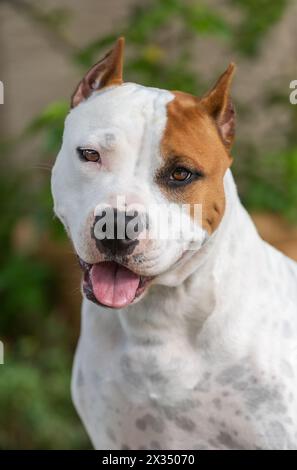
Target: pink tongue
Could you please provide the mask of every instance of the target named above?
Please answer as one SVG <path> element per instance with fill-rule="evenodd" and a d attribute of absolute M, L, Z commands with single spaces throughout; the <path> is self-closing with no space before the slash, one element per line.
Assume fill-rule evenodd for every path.
<path fill-rule="evenodd" d="M 109 307 L 120 308 L 129 304 L 134 300 L 140 280 L 140 276 L 136 274 L 124 267 L 114 262 L 103 262 L 92 266 L 90 274 L 94 295 L 99 302 Z"/>

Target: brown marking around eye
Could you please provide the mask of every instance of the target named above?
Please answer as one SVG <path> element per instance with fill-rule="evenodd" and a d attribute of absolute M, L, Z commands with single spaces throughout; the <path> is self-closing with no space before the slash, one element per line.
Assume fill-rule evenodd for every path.
<path fill-rule="evenodd" d="M 193 204 L 202 204 L 202 220 L 203 226 L 210 234 L 216 229 L 224 213 L 225 203 L 225 197 L 223 183 L 223 178 L 227 168 L 231 165 L 232 159 L 222 141 L 215 123 L 211 117 L 200 103 L 199 99 L 191 95 L 180 92 L 174 92 L 175 97 L 167 106 L 167 123 L 161 143 L 161 152 L 164 163 L 158 173 L 162 173 L 163 169 L 171 167 L 173 160 L 175 165 L 187 167 L 186 162 L 198 170 L 202 168 L 205 176 L 179 188 L 173 189 L 159 182 L 161 190 L 165 193 L 168 200 L 191 205 L 191 215 L 194 211 Z"/>

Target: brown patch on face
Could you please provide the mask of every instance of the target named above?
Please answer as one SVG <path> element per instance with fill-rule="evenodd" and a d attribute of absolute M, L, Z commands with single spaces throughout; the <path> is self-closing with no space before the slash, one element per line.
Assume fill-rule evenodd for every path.
<path fill-rule="evenodd" d="M 190 169 L 192 173 L 197 171 L 198 176 L 189 183 L 175 186 L 168 185 L 162 177 L 157 178 L 158 184 L 169 200 L 185 204 L 190 204 L 192 215 L 194 210 L 194 204 L 202 204 L 202 218 L 203 226 L 210 234 L 216 229 L 220 222 L 224 213 L 225 205 L 225 197 L 223 183 L 223 177 L 232 160 L 221 138 L 214 119 L 209 115 L 204 107 L 200 105 L 200 100 L 192 95 L 180 92 L 174 92 L 175 98 L 167 106 L 167 123 L 161 144 L 161 153 L 164 160 L 164 164 L 161 170 L 161 175 L 171 171 L 175 167 L 184 167 Z"/>

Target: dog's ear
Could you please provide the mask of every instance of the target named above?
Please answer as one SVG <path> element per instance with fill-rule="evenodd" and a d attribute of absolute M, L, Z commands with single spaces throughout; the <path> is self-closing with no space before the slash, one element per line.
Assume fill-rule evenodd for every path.
<path fill-rule="evenodd" d="M 235 130 L 235 111 L 230 95 L 230 89 L 233 76 L 235 69 L 235 64 L 232 62 L 218 80 L 213 88 L 205 95 L 201 98 L 200 103 L 207 112 L 215 121 L 224 144 L 229 151 L 234 140 Z"/>
<path fill-rule="evenodd" d="M 72 108 L 76 106 L 82 101 L 86 99 L 91 95 L 93 91 L 101 89 L 104 87 L 112 85 L 118 85 L 123 83 L 122 75 L 123 67 L 123 58 L 125 41 L 124 37 L 120 37 L 113 48 L 104 57 L 104 58 L 94 65 L 86 74 L 78 85 L 71 98 L 71 106 Z"/>

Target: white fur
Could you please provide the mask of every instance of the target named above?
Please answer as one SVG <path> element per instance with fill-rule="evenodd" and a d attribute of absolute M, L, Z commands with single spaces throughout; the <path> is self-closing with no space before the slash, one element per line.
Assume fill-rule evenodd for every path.
<path fill-rule="evenodd" d="M 121 310 L 110 310 L 99 307 L 87 300 L 83 301 L 81 334 L 75 358 L 72 385 L 73 400 L 95 447 L 99 449 L 137 448 L 186 449 L 224 449 L 245 448 L 286 449 L 297 448 L 297 367 L 297 265 L 261 240 L 250 218 L 240 203 L 230 170 L 225 175 L 226 210 L 218 229 L 198 250 L 190 251 L 174 242 L 142 244 L 141 249 L 146 256 L 143 266 L 137 268 L 141 274 L 157 274 L 155 283 L 139 302 Z M 159 143 L 166 124 L 166 105 L 173 97 L 169 92 L 126 84 L 96 94 L 73 110 L 67 118 L 63 145 L 53 172 L 53 190 L 56 212 L 67 227 L 76 250 L 85 261 L 94 262 L 101 260 L 89 236 L 88 223 L 97 203 L 112 201 L 117 192 L 146 204 L 164 199 L 153 180 L 153 174 L 160 164 Z M 75 148 L 80 145 L 98 146 L 103 158 L 103 169 L 78 161 Z"/>

